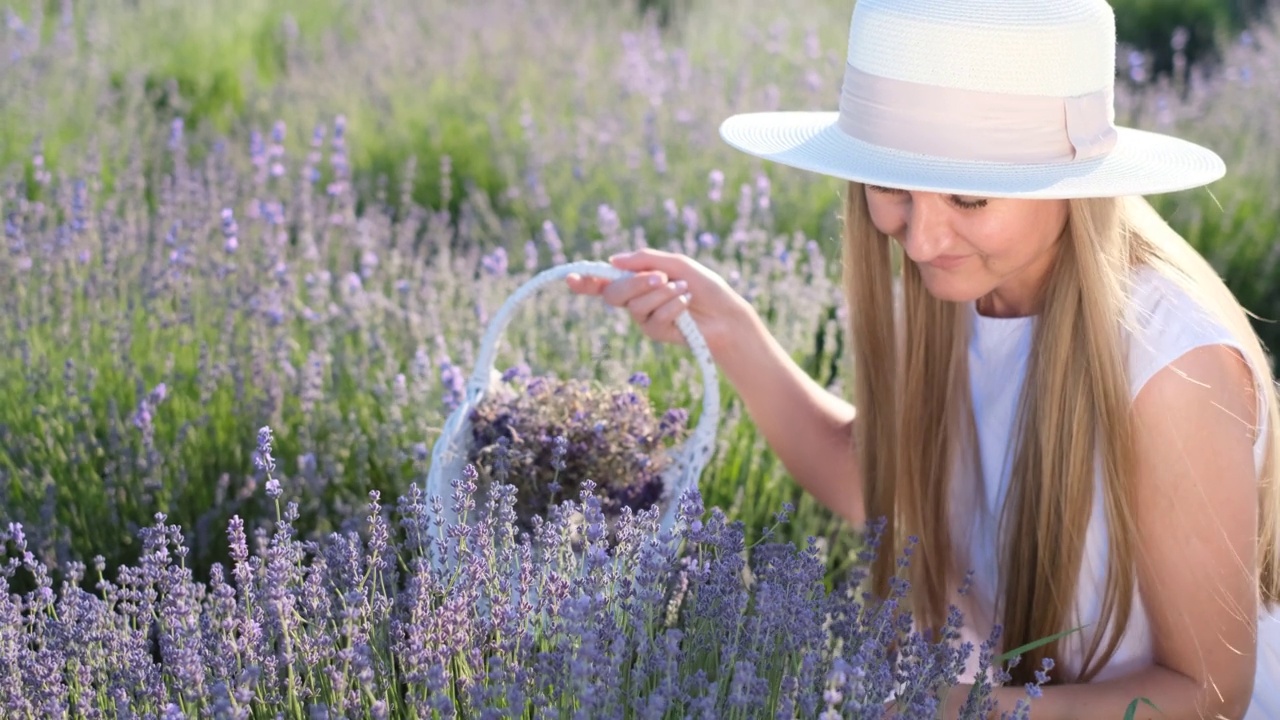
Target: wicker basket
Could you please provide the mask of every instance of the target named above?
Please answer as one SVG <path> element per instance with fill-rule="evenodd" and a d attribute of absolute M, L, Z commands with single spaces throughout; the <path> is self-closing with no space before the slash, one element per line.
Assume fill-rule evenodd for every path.
<path fill-rule="evenodd" d="M 617 279 L 631 275 L 603 262 L 584 261 L 560 265 L 539 273 L 515 291 L 493 317 L 482 340 L 476 366 L 466 385 L 464 399 L 448 418 L 433 449 L 426 489 L 427 498 L 439 496 L 445 507 L 444 521 L 447 525 L 456 522 L 450 500 L 453 480 L 461 477 L 469 455 L 471 431 L 470 416 L 472 411 L 501 378 L 494 365 L 498 341 L 518 307 L 543 287 L 562 280 L 571 273 Z M 660 528 L 669 530 L 674 522 L 679 498 L 689 488 L 696 485 L 713 452 L 720 411 L 719 385 L 716 368 L 705 342 L 687 310 L 676 320 L 702 372 L 704 386 L 698 423 L 683 443 L 668 451 L 670 461 L 662 475 L 663 491 L 658 502 L 661 509 Z"/>

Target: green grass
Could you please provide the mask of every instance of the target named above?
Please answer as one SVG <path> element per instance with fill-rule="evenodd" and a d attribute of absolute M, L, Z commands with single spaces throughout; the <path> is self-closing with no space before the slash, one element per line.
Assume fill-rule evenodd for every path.
<path fill-rule="evenodd" d="M 74 150 L 90 146 L 105 124 L 163 123 L 180 115 L 192 127 L 224 133 L 233 129 L 252 109 L 258 98 L 287 76 L 298 56 L 354 32 L 344 3 L 334 0 L 210 0 L 206 2 L 104 0 L 92 3 L 73 3 L 71 24 L 64 24 L 56 2 L 26 0 L 13 9 L 34 35 L 38 26 L 43 46 L 29 56 L 24 51 L 17 62 L 30 75 L 0 82 L 6 101 L 0 109 L 0 167 L 28 162 L 32 145 L 39 141 L 48 166 L 76 170 Z M 138 109 L 120 101 L 139 93 L 151 118 L 137 117 Z"/>

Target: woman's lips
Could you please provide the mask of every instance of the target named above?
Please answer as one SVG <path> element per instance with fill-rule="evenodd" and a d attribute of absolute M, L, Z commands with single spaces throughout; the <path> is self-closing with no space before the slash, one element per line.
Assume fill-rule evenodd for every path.
<path fill-rule="evenodd" d="M 932 267 L 945 270 L 957 267 L 967 260 L 969 256 L 961 255 L 946 255 L 939 256 L 926 264 Z"/>

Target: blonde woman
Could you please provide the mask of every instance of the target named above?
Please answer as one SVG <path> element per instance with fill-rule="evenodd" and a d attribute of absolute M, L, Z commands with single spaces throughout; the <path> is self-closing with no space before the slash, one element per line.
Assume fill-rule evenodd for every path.
<path fill-rule="evenodd" d="M 1135 697 L 1149 698 L 1160 710 L 1139 707 L 1139 717 L 1280 719 L 1280 485 L 1277 481 L 1277 399 L 1267 356 L 1238 303 L 1208 264 L 1153 211 L 1142 195 L 1205 186 L 1226 172 L 1214 152 L 1172 137 L 1115 126 L 1112 95 L 1115 63 L 1114 14 L 1103 0 L 858 0 L 850 30 L 849 59 L 837 113 L 757 113 L 733 116 L 720 129 L 727 143 L 756 156 L 847 180 L 843 258 L 853 351 L 853 404 L 816 386 L 768 333 L 752 308 L 713 273 L 687 257 L 646 250 L 612 259 L 635 276 L 614 282 L 571 277 L 570 288 L 627 309 L 655 340 L 681 342 L 672 320 L 687 309 L 699 324 L 720 367 L 793 477 L 818 500 L 855 523 L 886 517 L 898 549 L 909 534 L 921 539 L 911 567 L 914 608 L 920 621 L 939 625 L 948 602 L 960 603 L 975 642 L 999 623 L 1006 649 L 1077 627 L 1085 629 L 1024 656 L 1014 680 L 1027 681 L 1046 656 L 1055 659 L 1054 683 L 1034 705 L 1034 718 L 1120 718 Z M 883 590 L 896 553 L 883 552 L 872 577 Z M 972 570 L 973 592 L 958 598 L 958 583 Z M 1001 699 L 1007 710 L 1023 691 L 1016 682 Z"/>

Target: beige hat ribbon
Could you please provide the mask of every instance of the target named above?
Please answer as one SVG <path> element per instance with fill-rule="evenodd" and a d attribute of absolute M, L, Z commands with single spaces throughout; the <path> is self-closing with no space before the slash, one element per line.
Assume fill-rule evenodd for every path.
<path fill-rule="evenodd" d="M 968 161 L 1004 163 L 1055 163 L 1084 160 L 1103 156 L 1114 147 L 1118 136 L 1109 111 L 1113 104 L 1111 87 L 1077 97 L 1057 97 L 988 92 L 925 84 L 869 74 L 850 65 L 846 69 L 839 107 L 838 127 L 855 139 L 905 152 Z"/>

